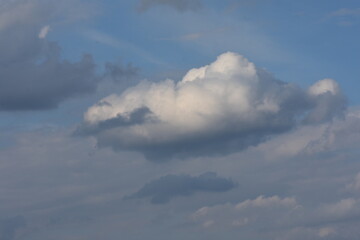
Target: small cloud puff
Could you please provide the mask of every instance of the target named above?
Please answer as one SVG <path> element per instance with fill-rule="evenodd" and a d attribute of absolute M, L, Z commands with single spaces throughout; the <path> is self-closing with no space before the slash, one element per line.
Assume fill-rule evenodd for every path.
<path fill-rule="evenodd" d="M 43 27 L 40 31 L 38 36 L 41 40 L 42 39 L 46 38 L 47 35 L 51 29 L 49 25 L 47 25 Z"/>

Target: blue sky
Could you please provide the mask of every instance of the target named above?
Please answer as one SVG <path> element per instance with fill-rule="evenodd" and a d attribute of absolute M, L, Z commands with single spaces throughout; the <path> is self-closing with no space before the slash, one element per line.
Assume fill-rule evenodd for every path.
<path fill-rule="evenodd" d="M 127 240 L 156 239 L 232 240 L 236 239 L 275 240 L 322 239 L 358 239 L 360 215 L 360 166 L 359 162 L 360 118 L 359 76 L 360 6 L 358 1 L 214 0 L 63 0 L 4 0 L 0 5 L 0 150 L 0 240 L 38 240 L 123 239 Z"/>
<path fill-rule="evenodd" d="M 308 1 L 304 2 L 286 1 L 215 1 L 206 1 L 201 8 L 194 11 L 179 12 L 165 6 L 156 6 L 145 12 L 139 13 L 136 9 L 139 4 L 135 1 L 127 1 L 115 2 L 107 1 L 105 5 L 101 3 L 100 14 L 92 20 L 74 28 L 62 29 L 57 34 L 55 29 L 49 34 L 49 38 L 58 40 L 64 50 L 63 55 L 72 58 L 77 58 L 84 52 L 91 52 L 100 62 L 118 59 L 139 66 L 144 77 L 163 71 L 185 71 L 189 68 L 206 64 L 211 59 L 226 51 L 237 51 L 272 72 L 281 80 L 296 82 L 305 86 L 320 78 L 330 77 L 338 80 L 347 93 L 349 100 L 353 105 L 359 102 L 352 80 L 358 73 L 356 69 L 359 35 L 357 31 L 359 20 L 356 1 Z M 108 38 L 108 40 L 98 41 L 95 38 Z M 336 13 L 342 9 L 349 9 L 343 13 Z M 114 43 L 109 43 L 110 38 Z"/>

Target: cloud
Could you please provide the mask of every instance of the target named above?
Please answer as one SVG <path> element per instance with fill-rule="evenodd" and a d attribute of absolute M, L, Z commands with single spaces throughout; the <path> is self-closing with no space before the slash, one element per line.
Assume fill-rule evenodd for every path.
<path fill-rule="evenodd" d="M 306 158 L 318 154 L 332 154 L 332 156 L 336 156 L 352 152 L 356 147 L 354 144 L 360 141 L 360 137 L 358 133 L 360 132 L 360 114 L 359 109 L 353 108 L 346 111 L 342 118 L 339 118 L 335 120 L 318 124 L 303 125 L 289 132 L 261 144 L 252 150 L 261 154 L 265 158 L 269 160 L 278 160 L 296 157 L 297 158 Z M 360 175 L 359 178 L 359 183 L 353 182 L 347 186 L 348 190 L 360 189 Z"/>
<path fill-rule="evenodd" d="M 318 236 L 323 238 L 325 237 L 329 237 L 327 236 L 332 235 L 336 233 L 336 230 L 330 227 L 325 227 L 320 229 L 319 228 Z"/>
<path fill-rule="evenodd" d="M 360 8 L 342 8 L 335 11 L 329 13 L 324 19 L 325 21 L 328 20 L 334 19 L 337 23 L 337 25 L 347 27 L 347 26 L 351 26 L 355 24 L 357 22 L 360 15 Z"/>
<path fill-rule="evenodd" d="M 347 199 L 342 199 L 338 202 L 325 205 L 321 208 L 321 211 L 323 215 L 335 218 L 340 217 L 348 217 L 348 216 L 353 214 L 358 215 L 360 209 L 359 200 L 352 198 L 345 198 Z"/>
<path fill-rule="evenodd" d="M 282 206 L 296 206 L 296 200 L 293 198 L 286 198 L 282 199 L 277 196 L 267 197 L 266 199 L 264 196 L 260 196 L 253 200 L 247 200 L 238 204 L 237 204 L 235 208 L 239 210 L 242 209 L 258 207 L 263 207 Z"/>
<path fill-rule="evenodd" d="M 159 178 L 148 183 L 138 191 L 126 198 L 146 198 L 150 197 L 153 204 L 163 204 L 168 202 L 172 199 L 179 196 L 190 196 L 198 192 L 225 192 L 235 188 L 237 184 L 230 179 L 222 178 L 211 172 L 207 172 L 197 177 L 193 177 L 189 175 L 167 175 Z"/>
<path fill-rule="evenodd" d="M 199 156 L 219 155 L 241 150 L 266 140 L 269 136 L 290 130 L 300 122 L 308 124 L 314 124 L 328 121 L 341 114 L 345 108 L 345 101 L 337 84 L 334 80 L 328 79 L 321 80 L 306 91 L 293 84 L 279 81 L 275 79 L 267 72 L 259 68 L 242 56 L 232 52 L 228 52 L 219 56 L 215 62 L 200 68 L 191 69 L 179 83 L 169 79 L 164 81 L 154 82 L 144 81 L 133 87 L 129 88 L 120 95 L 110 95 L 88 109 L 85 115 L 83 125 L 87 128 L 98 128 L 97 133 L 93 134 L 97 139 L 99 146 L 109 146 L 116 150 L 126 150 L 142 152 L 148 159 L 155 161 L 162 161 L 174 158 L 184 158 Z M 146 107 L 148 112 L 141 123 L 135 122 L 117 126 L 113 125 L 111 129 L 101 127 L 100 123 L 119 118 L 129 118 L 133 112 Z"/>
<path fill-rule="evenodd" d="M 189 221 L 206 231 L 210 231 L 204 227 L 207 222 L 212 222 L 212 230 L 218 232 L 226 232 L 239 233 L 246 238 L 257 239 L 305 239 L 319 239 L 332 236 L 335 240 L 339 238 L 337 229 L 342 230 L 340 236 L 344 236 L 344 231 L 346 231 L 342 225 L 344 222 L 346 227 L 350 227 L 349 222 L 354 221 L 355 225 L 358 221 L 359 211 L 358 201 L 352 198 L 348 199 L 343 199 L 338 202 L 326 204 L 317 201 L 317 206 L 303 206 L 293 197 L 286 197 L 282 198 L 276 195 L 271 197 L 260 196 L 254 199 L 250 199 L 237 203 L 228 203 L 202 207 L 190 215 Z"/>
<path fill-rule="evenodd" d="M 67 99 L 95 92 L 102 77 L 96 73 L 96 65 L 91 55 L 85 53 L 80 60 L 72 62 L 62 59 L 60 46 L 55 42 L 47 40 L 47 34 L 61 24 L 68 24 L 80 20 L 85 19 L 94 14 L 89 2 L 83 2 L 78 0 L 68 1 L 16 0 L 18 1 L 2 1 L 0 8 L 0 49 L 1 53 L 0 60 L 0 111 L 29 110 L 42 110 L 55 108 L 62 102 Z M 106 75 L 118 81 L 135 73 L 135 68 L 131 66 L 123 67 L 117 64 L 110 63 L 106 64 Z"/>
<path fill-rule="evenodd" d="M 348 9 L 350 8 L 342 8 L 340 9 L 335 11 L 329 14 L 329 16 L 333 17 L 350 16 L 360 16 L 360 8 Z"/>
<path fill-rule="evenodd" d="M 358 173 L 355 177 L 352 183 L 349 184 L 345 187 L 349 190 L 352 191 L 356 191 L 356 192 L 360 190 L 360 173 Z"/>
<path fill-rule="evenodd" d="M 15 235 L 17 230 L 26 226 L 26 221 L 23 216 L 17 216 L 15 217 L 9 218 L 0 220 L 0 239 L 3 240 L 11 240 L 15 239 Z"/>
<path fill-rule="evenodd" d="M 138 6 L 138 10 L 141 11 L 145 11 L 153 7 L 160 5 L 168 6 L 173 8 L 181 12 L 187 11 L 190 10 L 197 10 L 202 7 L 201 6 L 201 0 L 141 0 Z"/>
<path fill-rule="evenodd" d="M 231 239 L 234 235 L 244 239 L 262 240 L 267 239 L 290 240 L 315 239 L 355 239 L 359 234 L 360 198 L 359 191 L 349 191 L 345 188 L 349 183 L 353 189 L 360 168 L 358 147 L 360 114 L 358 110 L 349 109 L 344 119 L 317 125 L 300 126 L 287 134 L 293 134 L 279 141 L 279 136 L 261 144 L 281 147 L 285 143 L 296 144 L 297 140 L 307 134 L 319 139 L 328 125 L 325 144 L 304 155 L 300 154 L 295 157 L 282 156 L 280 161 L 269 161 L 262 156 L 251 153 L 256 147 L 228 156 L 209 158 L 197 158 L 190 161 L 172 161 L 162 166 L 146 161 L 137 154 L 123 152 L 117 153 L 105 148 L 95 148 L 93 138 L 70 138 L 71 129 L 49 127 L 5 137 L 14 139 L 14 143 L 1 149 L 0 156 L 2 163 L 0 179 L 3 184 L 1 214 L 5 216 L 25 215 L 27 222 L 27 226 L 16 231 L 16 236 L 33 240 L 51 236 L 55 239 L 99 239 L 98 228 L 104 229 L 103 239 L 113 239 L 120 235 L 127 239 L 144 239 L 148 236 L 158 239 L 168 239 L 169 234 L 174 234 L 178 240 L 189 238 L 217 240 L 222 239 Z M 173 176 L 190 176 L 198 179 L 201 172 L 217 172 L 218 177 L 230 178 L 241 185 L 226 192 L 208 192 L 194 191 L 192 196 L 178 195 L 169 198 L 170 204 L 147 204 L 156 194 L 145 196 L 139 199 L 121 201 L 123 196 L 137 192 L 150 179 L 160 180 L 156 176 L 166 176 L 170 171 Z M 269 156 L 275 151 L 273 147 L 262 149 L 264 156 Z M 144 118 L 131 116 L 136 122 Z M 138 113 L 147 111 L 139 108 Z"/>
<path fill-rule="evenodd" d="M 59 103 L 68 98 L 88 93 L 94 92 L 97 86 L 98 79 L 95 74 L 95 63 L 90 55 L 84 55 L 80 61 L 76 62 L 71 62 L 60 59 L 61 51 L 59 46 L 54 42 L 49 42 L 45 38 L 50 29 L 48 24 L 58 18 L 63 19 L 67 19 L 69 15 L 66 11 L 63 14 L 57 7 L 61 8 L 62 4 L 56 5 L 54 1 L 45 2 L 38 0 L 34 1 L 22 0 L 16 1 L 4 1 L 0 8 L 0 17 L 2 24 L 0 24 L 0 50 L 2 53 L 0 57 L 0 81 L 1 85 L 0 92 L 0 110 L 12 111 L 13 110 L 35 110 L 48 109 L 57 107 Z"/>
<path fill-rule="evenodd" d="M 254 199 L 250 199 L 237 203 L 229 203 L 203 207 L 191 214 L 190 218 L 193 222 L 202 226 L 209 221 L 213 221 L 214 228 L 218 229 L 235 229 L 240 228 L 244 231 L 247 229 L 262 229 L 263 232 L 266 229 L 277 228 L 275 227 L 281 225 L 283 226 L 287 224 L 286 221 L 296 216 L 296 214 L 301 213 L 301 207 L 297 202 L 295 198 L 290 197 L 282 198 L 276 195 L 269 197 L 260 196 Z"/>
<path fill-rule="evenodd" d="M 346 101 L 344 97 L 341 92 L 340 88 L 336 81 L 332 79 L 324 79 L 319 81 L 312 86 L 308 90 L 310 97 L 314 98 L 314 103 L 315 103 L 313 111 L 309 113 L 309 114 L 305 119 L 306 122 L 311 123 L 316 123 L 325 122 L 330 120 L 334 118 L 337 114 L 345 111 L 346 107 Z"/>
<path fill-rule="evenodd" d="M 51 29 L 49 25 L 47 25 L 43 27 L 40 31 L 39 35 L 37 36 L 40 36 L 38 37 L 42 39 L 46 37 L 48 33 Z"/>
<path fill-rule="evenodd" d="M 117 117 L 103 121 L 99 122 L 98 124 L 92 125 L 83 125 L 78 128 L 75 132 L 75 135 L 84 135 L 84 136 L 98 133 L 105 130 L 110 129 L 121 126 L 123 127 L 130 126 L 136 124 L 143 124 L 146 120 L 147 116 L 152 113 L 151 112 L 148 108 L 144 107 L 143 108 L 139 108 L 137 109 L 132 112 L 127 116 L 118 115 Z M 103 100 L 103 102 L 98 103 L 100 107 L 101 106 L 106 106 L 111 104 Z"/>

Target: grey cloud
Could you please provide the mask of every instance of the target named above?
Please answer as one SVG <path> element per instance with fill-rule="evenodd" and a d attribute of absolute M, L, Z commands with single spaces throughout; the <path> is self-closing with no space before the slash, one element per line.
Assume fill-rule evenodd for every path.
<path fill-rule="evenodd" d="M 287 137 L 273 138 L 263 144 L 271 146 L 265 149 L 258 146 L 230 156 L 213 158 L 197 158 L 190 161 L 173 161 L 161 166 L 144 161 L 138 154 L 126 153 L 115 153 L 108 149 L 93 148 L 94 143 L 91 138 L 80 139 L 67 137 L 71 129 L 43 129 L 17 135 L 16 146 L 1 150 L 0 156 L 2 164 L 0 174 L 3 196 L 0 212 L 6 216 L 25 215 L 28 224 L 25 228 L 19 228 L 17 234 L 21 234 L 19 239 L 39 240 L 51 235 L 55 239 L 98 239 L 99 228 L 104 230 L 103 239 L 116 239 L 119 235 L 126 239 L 144 239 L 148 236 L 158 239 L 168 239 L 169 234 L 173 234 L 176 240 L 191 238 L 216 240 L 220 239 L 232 239 L 234 235 L 244 239 L 262 240 L 267 239 L 299 240 L 304 239 L 343 239 L 356 240 L 359 232 L 360 191 L 355 186 L 355 181 L 360 169 L 358 145 L 360 137 L 360 112 L 350 110 L 344 119 L 317 125 L 300 126 Z M 178 178 L 183 173 L 189 174 L 190 178 L 199 178 L 199 172 L 217 172 L 219 176 L 230 177 L 242 186 L 227 192 L 202 193 L 194 190 L 192 197 L 171 194 L 172 189 L 181 188 L 181 183 L 170 189 L 170 181 L 163 181 L 164 186 L 159 184 L 159 190 L 132 200 L 121 201 L 122 196 L 137 192 L 150 179 L 160 180 L 156 176 L 165 176 L 170 170 Z M 325 130 L 323 126 L 330 126 L 329 131 L 311 153 L 294 156 L 272 156 L 277 147 L 283 151 L 291 151 L 296 146 L 309 144 L 303 142 L 304 137 L 323 138 L 317 130 Z M 168 193 L 163 199 L 170 195 L 171 204 L 154 205 L 143 203 L 161 195 L 161 189 Z M 263 155 L 254 153 L 255 149 L 262 151 Z"/>
<path fill-rule="evenodd" d="M 179 196 L 190 196 L 198 192 L 225 192 L 235 188 L 237 184 L 230 179 L 219 177 L 215 173 L 211 172 L 207 172 L 197 177 L 193 177 L 189 175 L 167 175 L 159 178 L 148 183 L 135 193 L 128 197 L 126 197 L 127 199 L 142 198 L 151 198 L 151 203 L 156 204 L 163 204 L 168 202 L 172 199 Z"/>
<path fill-rule="evenodd" d="M 0 49 L 1 53 L 0 60 L 0 111 L 31 110 L 43 110 L 55 108 L 62 102 L 67 99 L 93 93 L 95 92 L 100 81 L 106 77 L 113 79 L 115 83 L 136 74 L 136 68 L 130 65 L 124 67 L 119 64 L 106 63 L 106 72 L 104 76 L 97 74 L 95 61 L 90 54 L 84 54 L 80 61 L 72 62 L 62 59 L 60 46 L 55 42 L 47 41 L 46 35 L 52 25 L 67 24 L 72 21 L 87 18 L 87 7 L 88 3 L 80 1 L 49 1 L 37 0 L 33 1 L 27 0 L 18 0 L 16 1 L 4 1 L 0 6 Z"/>
<path fill-rule="evenodd" d="M 151 111 L 146 107 L 136 109 L 131 112 L 126 116 L 119 115 L 115 118 L 100 122 L 96 125 L 84 124 L 79 126 L 74 133 L 75 136 L 87 136 L 99 133 L 103 131 L 111 130 L 116 127 L 124 127 L 144 123 L 147 119 L 151 118 Z M 108 106 L 112 104 L 104 101 L 97 104 L 100 106 Z"/>
<path fill-rule="evenodd" d="M 205 156 L 209 156 L 213 157 L 225 155 L 237 151 L 242 151 L 250 146 L 254 146 L 267 140 L 270 135 L 277 134 L 287 131 L 292 127 L 287 124 L 283 126 L 275 125 L 266 129 L 250 129 L 239 136 L 238 132 L 233 132 L 229 129 L 223 132 L 218 132 L 214 134 L 194 134 L 185 139 L 182 139 L 161 143 L 143 144 L 135 147 L 130 145 L 126 149 L 134 151 L 139 151 L 144 154 L 145 158 L 151 161 L 160 162 L 168 161 L 172 159 L 184 159 Z M 116 131 L 111 134 L 113 130 L 103 131 L 97 135 L 98 145 L 101 147 L 111 146 L 115 151 L 120 151 L 124 149 L 124 145 L 116 144 Z"/>
<path fill-rule="evenodd" d="M 189 10 L 197 10 L 201 8 L 202 4 L 201 0 L 141 0 L 137 8 L 141 11 L 145 11 L 155 6 L 160 5 L 168 6 L 173 8 L 181 12 Z"/>
<path fill-rule="evenodd" d="M 10 218 L 0 220 L 0 240 L 13 240 L 15 239 L 15 235 L 17 230 L 26 226 L 26 221 L 24 217 L 22 216 L 18 216 Z"/>
<path fill-rule="evenodd" d="M 345 97 L 341 94 L 335 96 L 329 92 L 322 94 L 311 99 L 312 109 L 309 113 L 304 120 L 304 123 L 309 124 L 316 123 L 323 123 L 331 120 L 338 116 L 342 117 L 347 107 L 347 101 Z"/>
<path fill-rule="evenodd" d="M 53 22 L 58 18 L 57 6 L 54 2 L 32 1 L 21 0 L 17 1 L 5 1 L 0 8 L 0 17 L 4 22 L 0 27 L 0 50 L 2 53 L 0 57 L 0 110 L 33 110 L 48 109 L 57 107 L 59 103 L 68 98 L 88 93 L 95 92 L 99 78 L 95 75 L 95 63 L 90 55 L 84 55 L 80 61 L 76 62 L 71 62 L 60 59 L 61 52 L 60 48 L 56 43 L 47 41 L 43 35 L 39 36 L 40 31 L 44 26 Z M 13 15 L 18 16 L 16 20 Z"/>

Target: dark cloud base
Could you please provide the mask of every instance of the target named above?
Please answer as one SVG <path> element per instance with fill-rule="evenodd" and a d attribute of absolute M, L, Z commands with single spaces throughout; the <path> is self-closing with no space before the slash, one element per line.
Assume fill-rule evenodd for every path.
<path fill-rule="evenodd" d="M 234 188 L 238 185 L 230 179 L 218 177 L 216 173 L 208 172 L 196 177 L 188 175 L 168 175 L 161 177 L 146 184 L 137 192 L 129 196 L 125 197 L 125 199 L 134 199 L 151 198 L 151 203 L 156 204 L 163 204 L 167 203 L 172 199 L 181 196 L 190 196 L 198 192 L 225 192 Z"/>
<path fill-rule="evenodd" d="M 251 128 L 246 132 L 241 132 L 240 134 L 235 130 L 231 131 L 219 132 L 210 135 L 206 134 L 192 135 L 187 138 L 179 139 L 175 141 L 163 142 L 158 144 L 154 143 L 141 145 L 137 145 L 136 147 L 124 147 L 121 143 L 117 144 L 116 136 L 112 137 L 114 132 L 116 132 L 116 128 L 100 131 L 98 127 L 93 130 L 97 132 L 97 142 L 99 147 L 110 147 L 115 151 L 122 151 L 126 150 L 130 151 L 141 152 L 145 157 L 147 159 L 154 162 L 165 162 L 174 159 L 187 159 L 192 157 L 213 156 L 222 156 L 231 153 L 243 150 L 251 146 L 255 146 L 269 139 L 272 135 L 282 133 L 288 131 L 293 127 L 290 123 L 289 125 L 275 126 L 273 128 L 252 130 Z"/>

